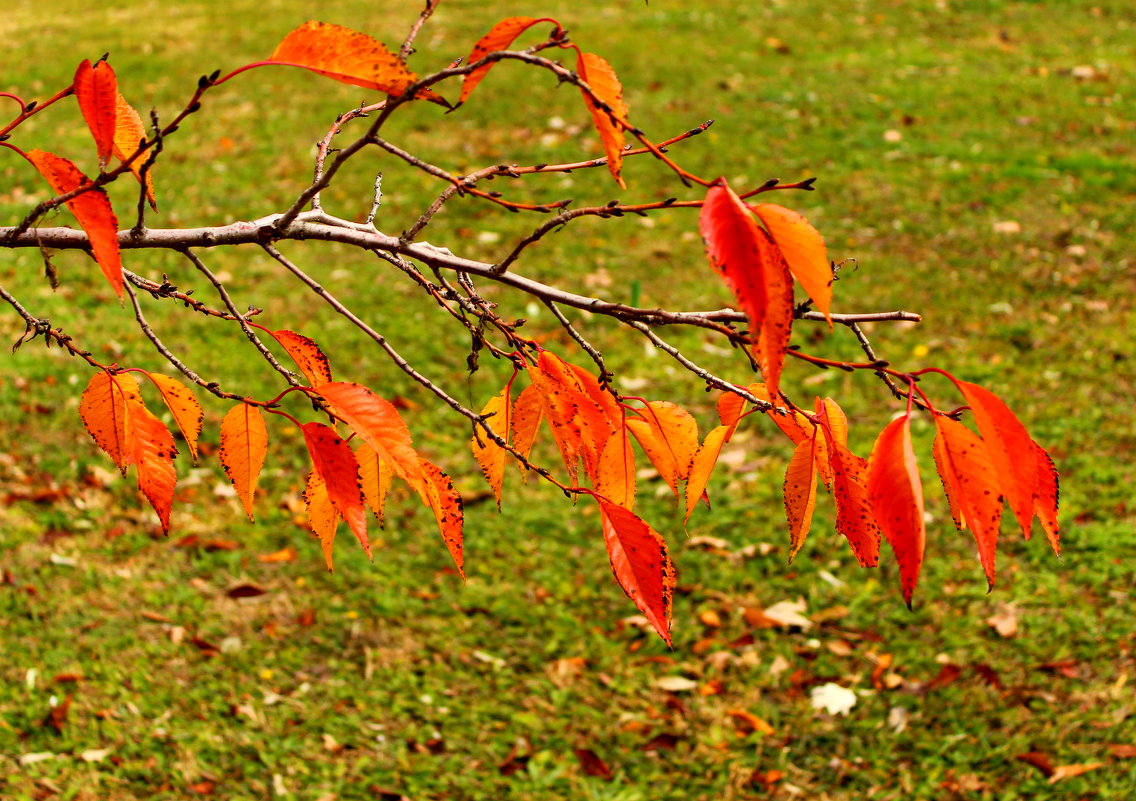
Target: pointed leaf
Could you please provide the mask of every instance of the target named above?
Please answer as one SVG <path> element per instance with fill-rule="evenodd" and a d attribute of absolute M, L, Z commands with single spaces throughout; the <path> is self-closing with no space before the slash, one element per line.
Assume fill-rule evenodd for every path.
<path fill-rule="evenodd" d="M 899 565 L 903 595 L 909 609 L 918 579 L 925 550 L 925 531 L 923 493 L 910 434 L 910 414 L 905 414 L 887 425 L 877 439 L 869 459 L 867 484 L 873 512 L 878 525 L 894 551 Z"/>
<path fill-rule="evenodd" d="M 91 378 L 81 397 L 79 411 L 84 425 L 98 446 L 110 456 L 123 475 L 134 457 L 128 434 L 128 397 L 140 397 L 137 383 L 130 374 L 121 373 L 113 375 L 105 371 L 100 371 Z"/>
<path fill-rule="evenodd" d="M 667 643 L 671 644 L 670 629 L 671 608 L 676 576 L 666 543 L 662 536 L 630 511 L 597 498 L 600 507 L 603 532 L 613 572 L 618 582 L 628 596 Z"/>
<path fill-rule="evenodd" d="M 505 19 L 498 23 L 476 43 L 465 61 L 467 65 L 475 63 L 491 53 L 508 49 L 519 35 L 533 25 L 542 22 L 557 24 L 554 19 L 517 16 Z M 496 62 L 489 62 L 469 72 L 464 78 L 458 105 L 465 102 L 476 87 Z"/>
<path fill-rule="evenodd" d="M 822 399 L 816 396 L 815 401 L 815 411 L 817 419 L 827 426 L 828 430 L 840 446 L 846 447 L 848 439 L 848 423 L 846 415 L 836 402 L 831 398 Z M 834 477 L 826 438 L 822 438 L 813 452 L 817 462 L 818 471 L 826 488 L 831 490 Z"/>
<path fill-rule="evenodd" d="M 688 520 L 699 500 L 702 497 L 723 445 L 732 435 L 733 427 L 727 426 L 718 426 L 708 433 L 694 458 L 686 489 L 686 511 L 684 523 Z"/>
<path fill-rule="evenodd" d="M 140 396 L 136 395 L 129 403 L 129 418 L 128 433 L 132 456 L 137 472 L 138 486 L 157 513 L 164 533 L 168 533 L 176 479 L 174 460 L 177 450 L 172 436 L 166 426 L 143 405 Z"/>
<path fill-rule="evenodd" d="M 308 21 L 289 33 L 272 54 L 268 63 L 301 67 L 343 83 L 383 92 L 399 97 L 418 79 L 394 53 L 392 53 L 380 42 L 367 35 L 341 26 L 317 21 Z M 428 89 L 420 89 L 415 97 L 447 105 L 446 101 Z"/>
<path fill-rule="evenodd" d="M 192 459 L 196 464 L 198 456 L 198 439 L 202 425 L 203 411 L 191 390 L 176 379 L 159 373 L 146 373 L 159 391 L 167 407 L 170 411 L 188 446 Z"/>
<path fill-rule="evenodd" d="M 270 332 L 279 344 L 285 349 L 307 379 L 311 387 L 332 382 L 332 374 L 329 361 L 315 341 L 303 335 L 287 330 L 278 330 Z"/>
<path fill-rule="evenodd" d="M 790 562 L 792 562 L 802 546 L 809 530 L 817 496 L 817 472 L 814 451 L 816 444 L 816 434 L 814 436 L 800 442 L 797 446 L 787 468 L 784 484 L 784 500 L 790 531 Z"/>
<path fill-rule="evenodd" d="M 463 503 L 460 495 L 455 489 L 449 476 L 432 463 L 422 459 L 422 471 L 426 479 L 425 483 L 427 503 L 434 513 L 440 533 L 460 575 L 464 580 L 463 524 L 464 518 Z"/>
<path fill-rule="evenodd" d="M 633 509 L 636 491 L 636 474 L 634 453 L 626 427 L 608 439 L 599 458 L 599 464 L 593 484 L 595 491 L 613 503 L 629 510 Z"/>
<path fill-rule="evenodd" d="M 118 222 L 106 192 L 101 188 L 93 188 L 65 202 L 89 237 L 92 254 L 121 301 L 124 293 L 123 274 L 117 232 Z M 56 195 L 62 195 L 91 182 L 71 161 L 54 154 L 38 150 L 31 150 L 26 153 L 27 158 L 51 186 Z"/>
<path fill-rule="evenodd" d="M 223 467 L 234 486 L 250 520 L 253 520 L 253 506 L 257 481 L 266 457 L 268 437 L 262 414 L 259 407 L 241 403 L 231 409 L 224 417 L 221 424 L 219 457 Z"/>
<path fill-rule="evenodd" d="M 367 556 L 372 557 L 366 527 L 366 515 L 360 484 L 358 463 L 349 444 L 341 438 L 335 430 L 321 423 L 311 422 L 301 427 L 307 447 L 316 471 L 323 480 L 331 502 L 355 534 Z"/>
<path fill-rule="evenodd" d="M 582 91 L 585 103 L 591 114 L 605 151 L 610 172 L 622 189 L 627 187 L 621 176 L 622 161 L 625 142 L 624 128 L 628 125 L 627 121 L 629 112 L 622 95 L 622 86 L 614 70 L 607 61 L 595 54 L 580 52 L 577 61 L 577 74 L 591 89 L 594 95 Z"/>
<path fill-rule="evenodd" d="M 878 564 L 880 533 L 867 488 L 868 461 L 852 453 L 837 441 L 832 440 L 827 429 L 822 429 L 827 442 L 828 454 L 833 472 L 832 488 L 837 512 L 836 527 L 838 532 L 847 539 L 859 564 L 864 567 L 873 567 Z"/>
<path fill-rule="evenodd" d="M 75 95 L 84 118 L 95 142 L 100 168 L 104 168 L 112 152 L 115 129 L 117 86 L 115 73 L 108 63 L 101 61 L 92 66 L 89 60 L 84 59 L 80 64 L 75 74 L 73 83 Z"/>
<path fill-rule="evenodd" d="M 689 477 L 695 455 L 699 447 L 698 425 L 693 416 L 683 408 L 673 403 L 665 401 L 648 401 L 646 409 L 640 412 L 674 463 L 677 478 L 684 479 Z"/>
<path fill-rule="evenodd" d="M 527 459 L 529 455 L 543 416 L 543 402 L 540 392 L 531 384 L 522 391 L 513 405 L 511 422 L 512 434 L 512 442 L 515 449 Z"/>
<path fill-rule="evenodd" d="M 597 378 L 586 370 L 563 360 L 549 351 L 542 351 L 538 359 L 538 366 L 556 381 L 564 391 L 574 407 L 574 422 L 579 426 L 584 447 L 582 454 L 589 477 L 593 478 L 600 454 L 609 437 L 622 425 L 622 411 L 611 394 L 600 387 Z"/>
<path fill-rule="evenodd" d="M 146 139 L 146 132 L 141 119 L 137 112 L 125 99 L 121 94 L 116 94 L 115 130 L 112 145 L 112 154 L 120 161 L 124 163 L 134 155 L 142 141 Z M 139 182 L 144 182 L 146 196 L 151 209 L 158 210 L 153 188 L 152 169 L 143 177 L 142 169 L 147 159 L 148 150 L 140 154 L 130 164 L 129 168 Z"/>
<path fill-rule="evenodd" d="M 1034 511 L 1056 555 L 1060 556 L 1060 532 L 1058 518 L 1059 492 L 1059 482 L 1058 473 L 1051 457 L 1041 446 L 1033 442 L 1038 474 L 1034 503 Z"/>
<path fill-rule="evenodd" d="M 313 469 L 309 474 L 304 494 L 310 524 L 314 534 L 320 541 L 329 572 L 333 570 L 333 557 L 332 550 L 340 515 L 331 501 L 327 487 L 317 470 Z"/>
<path fill-rule="evenodd" d="M 937 468 L 949 502 L 956 527 L 961 531 L 965 527 L 970 529 L 975 537 L 980 558 L 990 589 L 995 585 L 995 557 L 1003 504 L 999 488 L 1000 483 L 985 442 L 963 424 L 941 415 L 935 415 L 937 433 L 933 448 Z"/>
<path fill-rule="evenodd" d="M 475 425 L 474 434 L 470 441 L 471 449 L 486 479 L 494 493 L 498 508 L 501 509 L 501 496 L 507 451 L 487 436 L 483 430 Z M 489 401 L 481 411 L 482 417 L 487 417 L 486 422 L 490 429 L 501 438 L 507 440 L 510 428 L 510 411 L 509 384 L 500 393 Z"/>
<path fill-rule="evenodd" d="M 812 300 L 814 307 L 824 315 L 832 328 L 830 313 L 832 293 L 833 273 L 823 238 L 815 228 L 799 213 L 776 204 L 764 203 L 751 207 L 768 230 L 787 263 L 792 274 L 798 281 Z"/>
<path fill-rule="evenodd" d="M 385 500 L 393 479 L 393 470 L 382 462 L 372 447 L 363 442 L 358 448 L 355 455 L 359 466 L 360 482 L 365 500 L 378 521 L 380 526 L 384 526 L 384 518 Z"/>

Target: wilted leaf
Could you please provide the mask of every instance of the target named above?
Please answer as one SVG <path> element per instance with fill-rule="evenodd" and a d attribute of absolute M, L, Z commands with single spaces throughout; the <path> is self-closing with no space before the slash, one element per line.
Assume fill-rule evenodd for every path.
<path fill-rule="evenodd" d="M 591 114 L 605 151 L 609 170 L 622 189 L 627 187 L 621 176 L 622 156 L 625 143 L 624 127 L 627 123 L 629 111 L 622 95 L 622 86 L 614 70 L 606 60 L 592 53 L 579 52 L 576 71 L 579 76 L 591 89 L 594 96 L 582 90 L 585 103 Z"/>
<path fill-rule="evenodd" d="M 765 619 L 786 627 L 798 627 L 806 631 L 815 624 L 804 614 L 807 608 L 805 601 L 800 599 L 796 601 L 784 600 L 762 610 L 762 615 Z"/>
<path fill-rule="evenodd" d="M 775 729 L 765 720 L 743 709 L 730 709 L 726 713 L 743 732 L 756 732 L 767 736 L 771 736 L 775 734 Z"/>
<path fill-rule="evenodd" d="M 220 431 L 220 461 L 233 484 L 250 520 L 253 520 L 253 506 L 257 481 L 266 457 L 268 437 L 262 414 L 259 407 L 241 403 L 232 408 L 223 418 Z"/>
<path fill-rule="evenodd" d="M 1088 763 L 1061 765 L 1054 768 L 1053 772 L 1048 778 L 1048 784 L 1054 784 L 1067 778 L 1078 776 L 1090 771 L 1098 769 L 1107 765 L 1103 762 L 1096 762 L 1092 763 Z"/>
<path fill-rule="evenodd" d="M 659 534 L 633 513 L 619 506 L 597 499 L 600 507 L 603 532 L 613 572 L 618 582 L 628 596 L 665 641 L 670 644 L 670 614 L 676 575 L 665 541 Z"/>
<path fill-rule="evenodd" d="M 690 692 L 698 689 L 698 682 L 682 676 L 668 676 L 661 677 L 652 682 L 652 686 L 665 691 L 674 693 L 683 692 Z"/>
<path fill-rule="evenodd" d="M 511 424 L 514 448 L 523 456 L 527 458 L 531 450 L 538 428 L 543 416 L 543 404 L 541 395 L 535 386 L 530 385 L 521 392 L 514 403 Z"/>
<path fill-rule="evenodd" d="M 867 460 L 852 453 L 830 437 L 826 427 L 824 431 L 833 473 L 833 492 L 836 503 L 837 516 L 836 525 L 837 531 L 848 540 L 860 566 L 873 567 L 878 564 L 880 533 L 873 512 L 867 486 Z"/>
<path fill-rule="evenodd" d="M 887 425 L 877 439 L 868 462 L 867 487 L 875 520 L 894 551 L 899 567 L 904 598 L 910 608 L 923 560 L 926 539 L 922 488 L 910 435 L 910 414 L 905 414 Z"/>
<path fill-rule="evenodd" d="M 270 553 L 257 555 L 257 560 L 262 563 L 285 563 L 295 561 L 298 557 L 297 550 L 291 546 L 287 546 L 284 548 Z"/>
<path fill-rule="evenodd" d="M 79 412 L 84 425 L 98 446 L 111 457 L 114 462 L 124 474 L 133 457 L 128 440 L 128 409 L 127 398 L 140 398 L 137 383 L 133 377 L 126 373 L 112 374 L 103 370 L 92 376 L 80 399 Z"/>
<path fill-rule="evenodd" d="M 267 590 L 258 586 L 246 583 L 234 586 L 226 592 L 227 597 L 234 599 L 257 597 L 266 594 Z"/>
<path fill-rule="evenodd" d="M 997 631 L 1002 638 L 1011 638 L 1017 635 L 1019 614 L 1018 609 L 1014 604 L 1008 604 L 1000 603 L 994 615 L 987 618 L 985 622 Z"/>
<path fill-rule="evenodd" d="M 422 459 L 421 467 L 426 480 L 426 499 L 435 516 L 439 531 L 460 575 L 464 579 L 464 549 L 463 533 L 464 515 L 462 499 L 454 487 L 450 477 L 435 465 Z"/>
<path fill-rule="evenodd" d="M 1060 557 L 1060 544 L 1058 514 L 1059 488 L 1058 473 L 1051 457 L 1041 446 L 1034 442 L 1033 444 L 1038 476 L 1034 499 L 1034 511 L 1055 553 Z"/>
<path fill-rule="evenodd" d="M 383 464 L 372 447 L 363 442 L 356 451 L 356 459 L 358 463 L 361 487 L 367 504 L 374 514 L 380 525 L 384 525 L 384 516 L 385 500 L 393 478 L 393 471 L 390 467 Z"/>

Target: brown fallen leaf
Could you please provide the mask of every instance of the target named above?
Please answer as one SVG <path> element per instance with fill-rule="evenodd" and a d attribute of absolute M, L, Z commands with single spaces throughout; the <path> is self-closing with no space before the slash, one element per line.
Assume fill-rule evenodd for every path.
<path fill-rule="evenodd" d="M 1104 766 L 1107 763 L 1101 762 L 1089 763 L 1073 764 L 1057 766 L 1048 778 L 1049 784 L 1054 784 L 1064 779 L 1077 776 Z"/>
<path fill-rule="evenodd" d="M 958 679 L 962 672 L 962 668 L 960 666 L 950 663 L 943 664 L 938 675 L 924 685 L 925 691 L 930 691 L 940 689 L 954 683 Z"/>
<path fill-rule="evenodd" d="M 1050 661 L 1037 665 L 1035 669 L 1045 672 L 1057 674 L 1067 678 L 1079 678 L 1080 676 L 1078 659 L 1063 659 Z"/>
<path fill-rule="evenodd" d="M 1055 770 L 1046 754 L 1039 752 L 1028 752 L 1014 756 L 1016 760 L 1024 762 L 1031 765 L 1039 770 L 1044 776 L 1049 777 L 1053 775 Z"/>
<path fill-rule="evenodd" d="M 242 584 L 229 589 L 226 594 L 230 598 L 238 599 L 241 598 L 255 597 L 266 594 L 268 591 L 255 585 L 249 584 Z"/>
<path fill-rule="evenodd" d="M 681 738 L 677 735 L 671 733 L 663 732 L 655 736 L 641 746 L 639 750 L 649 751 L 674 750 L 677 744 Z"/>
<path fill-rule="evenodd" d="M 583 748 L 574 748 L 573 751 L 585 773 L 591 776 L 599 777 L 606 781 L 612 781 L 614 776 L 609 766 L 592 750 Z"/>
<path fill-rule="evenodd" d="M 1126 744 L 1108 744 L 1108 748 L 1113 757 L 1124 759 L 1136 758 L 1136 745 Z"/>

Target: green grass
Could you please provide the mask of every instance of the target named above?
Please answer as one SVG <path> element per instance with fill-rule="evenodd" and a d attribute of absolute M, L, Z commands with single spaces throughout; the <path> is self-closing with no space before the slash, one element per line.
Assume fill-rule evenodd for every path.
<path fill-rule="evenodd" d="M 908 308 L 926 315 L 919 327 L 877 325 L 870 332 L 879 351 L 902 369 L 934 364 L 999 392 L 1055 457 L 1062 474 L 1063 561 L 1004 527 L 997 588 L 989 596 L 970 542 L 954 530 L 929 467 L 926 426 L 916 427 L 930 500 L 929 553 L 913 613 L 903 606 L 893 563 L 862 573 L 831 529 L 832 507 L 822 499 L 808 544 L 790 568 L 779 492 L 788 448 L 768 426 L 743 427 L 710 487 L 715 509 L 696 512 L 689 533 L 725 540 L 723 549 L 687 544 L 679 515 L 643 481 L 641 513 L 669 538 L 680 572 L 673 650 L 626 620 L 636 611 L 611 579 L 595 514 L 510 473 L 503 515 L 487 501 L 467 505 L 467 582 L 455 578 L 428 514 L 404 491 L 396 491 L 371 564 L 342 532 L 332 575 L 296 513 L 304 470 L 299 435 L 276 425 L 254 525 L 214 488 L 225 484 L 215 457 L 180 464 L 173 536 L 162 538 L 146 505 L 95 449 L 75 413 L 89 368 L 33 341 L 0 363 L 0 798 L 149 798 L 452 799 L 1127 799 L 1136 783 L 1136 763 L 1108 750 L 1136 740 L 1131 612 L 1136 434 L 1131 415 L 1135 329 L 1132 211 L 1136 190 L 1132 85 L 1136 15 L 1125 2 L 777 3 L 481 3 L 446 0 L 421 37 L 416 69 L 449 63 L 501 16 L 552 14 L 620 73 L 635 121 L 661 139 L 713 116 L 713 129 L 673 151 L 691 170 L 747 183 L 818 175 L 818 193 L 776 198 L 806 214 L 826 236 L 833 258 L 855 258 L 836 288 L 838 311 Z M 110 12 L 87 3 L 58 0 L 4 12 L 0 89 L 43 98 L 68 82 L 76 61 L 110 51 L 125 96 L 170 118 L 202 74 L 265 57 L 284 34 L 314 12 L 299 2 L 179 3 L 177 13 L 136 1 Z M 310 176 L 311 142 L 367 93 L 294 70 L 257 71 L 211 94 L 159 163 L 160 227 L 253 219 L 283 207 Z M 416 107 L 392 126 L 394 140 L 451 169 L 576 158 L 599 151 L 577 94 L 509 63 L 498 67 L 457 114 Z M 604 270 L 611 298 L 639 291 L 642 305 L 717 309 L 730 297 L 706 267 L 691 211 L 641 220 L 581 221 L 531 251 L 520 272 L 576 286 Z M 326 346 L 338 375 L 405 399 L 416 444 L 452 474 L 468 499 L 485 497 L 466 444 L 468 431 L 351 329 L 290 286 L 257 250 L 205 253 L 213 270 L 228 274 L 237 304 L 265 307 L 264 324 L 301 330 Z M 425 297 L 381 265 L 310 243 L 285 248 L 456 396 L 481 405 L 507 378 L 490 360 L 470 379 L 464 371 L 468 334 L 445 328 Z M 38 253 L 4 253 L 0 284 L 108 361 L 159 369 L 159 359 L 84 256 L 55 254 L 63 288 L 50 291 Z M 205 376 L 260 396 L 279 384 L 234 330 L 149 302 L 157 331 Z M 644 383 L 635 393 L 680 401 L 710 427 L 713 398 L 630 337 L 594 319 L 583 321 L 622 378 Z M 345 218 L 365 214 L 374 171 L 385 172 L 381 227 L 397 232 L 438 186 L 393 162 L 368 153 L 324 204 Z M 829 393 L 850 413 L 853 449 L 863 454 L 896 407 L 871 378 L 788 367 L 784 387 L 796 397 Z M 533 221 L 466 201 L 442 213 L 426 239 L 489 260 Z M 21 127 L 15 142 L 89 160 L 90 141 L 71 103 Z M 578 173 L 495 187 L 516 197 L 606 202 L 618 193 L 605 174 Z M 394 43 L 414 14 L 405 4 L 345 2 L 319 13 Z M 0 219 L 16 220 L 47 188 L 12 153 L 0 159 Z M 800 597 L 822 622 L 808 632 L 754 627 L 743 612 Z M 208 287 L 177 257 L 128 252 L 127 267 L 210 295 Z M 650 160 L 628 160 L 629 200 L 686 192 Z M 811 710 L 808 690 L 828 680 L 856 688 L 859 702 L 845 718 Z M 814 352 L 850 359 L 858 350 L 845 334 L 798 326 L 796 338 Z M 1104 763 L 1054 786 L 1017 755 L 1041 751 L 1056 765 Z M 667 333 L 710 367 L 746 379 L 697 334 Z M 529 331 L 552 332 L 550 317 L 501 292 L 502 314 L 530 317 Z M 1018 610 L 1019 634 L 1007 640 L 984 622 L 1007 604 Z M 590 748 L 613 769 L 612 782 L 586 774 L 572 749 Z M 733 709 L 767 720 L 774 734 L 739 731 Z M 707 692 L 666 693 L 655 681 L 683 675 Z M 209 403 L 204 438 L 215 450 L 222 404 Z M 256 558 L 291 544 L 300 559 L 275 565 Z M 873 667 L 888 654 L 892 687 L 873 687 Z M 2 314 L 0 340 L 15 341 L 23 322 Z M 71 707 L 57 731 L 44 720 L 69 695 Z M 226 591 L 247 582 L 267 592 L 235 600 Z M 750 780 L 755 771 L 784 774 L 769 790 Z M 119 210 L 134 203 L 126 183 L 113 194 Z M 644 749 L 663 733 L 674 748 Z M 568 359 L 587 359 L 555 338 Z"/>

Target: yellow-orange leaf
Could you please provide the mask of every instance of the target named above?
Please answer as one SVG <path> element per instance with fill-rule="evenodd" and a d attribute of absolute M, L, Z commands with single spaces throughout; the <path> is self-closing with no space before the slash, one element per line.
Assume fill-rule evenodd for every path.
<path fill-rule="evenodd" d="M 618 582 L 628 596 L 667 643 L 671 644 L 670 629 L 671 608 L 676 576 L 666 543 L 662 536 L 634 514 L 623 507 L 597 499 L 600 507 L 603 532 L 613 572 Z"/>
<path fill-rule="evenodd" d="M 937 433 L 932 450 L 957 530 L 969 528 L 975 537 L 980 558 L 990 589 L 995 585 L 995 559 L 1003 502 L 999 487 L 1000 483 L 985 442 L 963 424 L 943 416 L 935 415 Z"/>
<path fill-rule="evenodd" d="M 595 491 L 613 503 L 629 510 L 633 509 L 636 490 L 636 477 L 634 452 L 626 428 L 608 438 L 600 455 L 598 467 L 593 483 Z"/>
<path fill-rule="evenodd" d="M 542 22 L 557 24 L 554 19 L 517 16 L 505 19 L 498 23 L 475 44 L 465 62 L 467 65 L 474 64 L 491 53 L 508 49 L 518 36 L 533 25 Z M 495 63 L 491 61 L 474 69 L 464 77 L 458 104 L 463 104 Z"/>
<path fill-rule="evenodd" d="M 129 374 L 121 373 L 114 375 L 101 370 L 91 378 L 80 399 L 79 412 L 84 425 L 98 446 L 109 455 L 123 474 L 133 459 L 133 453 L 128 436 L 128 397 L 140 398 L 137 383 Z"/>
<path fill-rule="evenodd" d="M 140 144 L 147 136 L 140 116 L 121 94 L 116 94 L 115 127 L 112 148 L 113 156 L 124 163 L 136 153 Z M 143 176 L 142 169 L 147 159 L 147 150 L 130 162 L 129 168 L 139 182 L 144 182 L 146 196 L 150 207 L 157 211 L 157 205 L 153 187 L 152 168 Z"/>
<path fill-rule="evenodd" d="M 282 346 L 297 365 L 312 387 L 331 382 L 332 374 L 329 361 L 315 341 L 301 334 L 287 330 L 277 330 L 270 332 L 277 342 Z"/>
<path fill-rule="evenodd" d="M 487 436 L 483 430 L 475 426 L 474 434 L 470 441 L 471 449 L 486 479 L 493 491 L 499 511 L 501 507 L 502 489 L 507 451 Z M 497 436 L 507 440 L 510 428 L 510 407 L 509 388 L 508 384 L 500 393 L 489 401 L 481 411 L 481 415 L 486 418 L 486 423 Z"/>
<path fill-rule="evenodd" d="M 232 408 L 223 418 L 220 431 L 220 448 L 219 457 L 222 465 L 234 486 L 250 520 L 253 520 L 253 506 L 257 481 L 266 457 L 268 437 L 262 414 L 259 407 L 241 403 Z"/>
<path fill-rule="evenodd" d="M 198 456 L 198 439 L 202 425 L 203 411 L 190 389 L 174 378 L 158 373 L 146 373 L 157 388 L 188 446 L 192 459 L 196 463 Z"/>
<path fill-rule="evenodd" d="M 320 541 L 329 572 L 333 570 L 333 546 L 340 515 L 331 501 L 326 484 L 314 468 L 309 474 L 304 494 L 310 524 L 314 534 Z"/>
<path fill-rule="evenodd" d="M 622 161 L 625 142 L 624 128 L 627 124 L 629 111 L 622 95 L 622 86 L 614 70 L 606 60 L 592 53 L 579 52 L 577 63 L 577 74 L 592 89 L 592 94 L 582 90 L 585 103 L 591 114 L 605 151 L 609 170 L 622 189 L 627 187 L 621 176 Z"/>
<path fill-rule="evenodd" d="M 848 423 L 846 415 L 836 402 L 831 398 L 822 399 L 816 396 L 815 401 L 815 412 L 818 419 L 827 426 L 829 432 L 840 446 L 846 447 L 848 439 Z M 833 468 L 830 462 L 828 440 L 825 438 L 817 442 L 814 452 L 819 473 L 826 488 L 831 490 L 833 479 Z"/>
<path fill-rule="evenodd" d="M 571 398 L 573 393 L 538 366 L 531 365 L 527 368 L 532 387 L 538 394 L 541 401 L 543 416 L 549 420 L 554 439 L 572 483 L 578 483 L 578 465 L 586 450 L 578 408 Z"/>
<path fill-rule="evenodd" d="M 832 327 L 830 313 L 833 275 L 824 240 L 817 230 L 799 213 L 776 204 L 764 203 L 751 207 L 769 232 L 788 265 L 791 272 L 811 299 L 815 308 L 822 313 Z"/>
<path fill-rule="evenodd" d="M 115 129 L 117 86 L 115 73 L 108 63 L 101 61 L 92 66 L 89 60 L 85 59 L 80 63 L 75 74 L 73 84 L 76 99 L 82 114 L 95 142 L 100 167 L 104 168 L 112 152 Z"/>
<path fill-rule="evenodd" d="M 905 414 L 887 425 L 877 439 L 868 462 L 867 486 L 873 513 L 878 525 L 894 551 L 899 566 L 903 596 L 910 609 L 923 560 L 926 539 L 925 532 L 923 494 L 910 433 L 910 414 Z"/>
<path fill-rule="evenodd" d="M 461 496 L 455 489 L 449 476 L 429 461 L 422 460 L 421 468 L 426 480 L 426 499 L 435 516 L 440 533 L 460 575 L 464 579 L 463 525 L 464 514 Z"/>
<path fill-rule="evenodd" d="M 607 440 L 622 423 L 622 412 L 611 394 L 601 388 L 595 376 L 582 368 L 568 363 L 546 349 L 538 358 L 538 366 L 555 380 L 574 408 L 574 420 L 580 428 L 584 447 L 582 454 L 588 475 L 593 478 L 599 456 Z"/>
<path fill-rule="evenodd" d="M 177 450 L 172 436 L 167 427 L 142 404 L 140 396 L 136 395 L 129 405 L 128 438 L 132 453 L 132 460 L 136 468 L 139 488 L 158 514 L 164 532 L 168 533 L 176 479 L 174 460 Z"/>
<path fill-rule="evenodd" d="M 687 483 L 686 492 L 686 510 L 684 522 L 688 520 L 699 500 L 702 497 L 723 445 L 732 434 L 733 427 L 727 426 L 718 426 L 710 431 L 706 436 L 694 459 Z"/>
<path fill-rule="evenodd" d="M 393 472 L 391 468 L 383 463 L 371 446 L 364 443 L 357 448 L 355 456 L 359 466 L 360 482 L 365 500 L 381 526 L 384 526 L 384 518 L 385 500 L 393 478 Z"/>
<path fill-rule="evenodd" d="M 331 428 L 321 423 L 312 422 L 304 424 L 301 428 L 315 470 L 323 480 L 331 502 L 356 536 L 366 554 L 372 557 L 366 527 L 366 518 L 360 486 L 358 463 L 350 446 Z"/>
<path fill-rule="evenodd" d="M 365 34 L 337 25 L 309 20 L 289 33 L 270 57 L 269 62 L 282 65 L 297 66 L 347 84 L 400 96 L 418 79 L 394 53 L 391 53 L 382 43 Z M 448 105 L 444 99 L 428 89 L 420 89 L 415 97 Z"/>
<path fill-rule="evenodd" d="M 832 440 L 827 429 L 823 429 L 833 473 L 832 485 L 837 514 L 836 525 L 837 531 L 847 539 L 859 564 L 864 567 L 873 567 L 878 564 L 880 537 L 879 527 L 875 518 L 867 486 L 868 461 L 852 453 L 837 441 Z"/>
<path fill-rule="evenodd" d="M 784 484 L 784 500 L 790 531 L 790 563 L 794 559 L 802 546 L 810 528 L 817 495 L 816 478 L 817 471 L 814 450 L 816 444 L 816 434 L 814 436 L 801 441 L 797 446 L 787 468 Z"/>
<path fill-rule="evenodd" d="M 1058 519 L 1059 487 L 1058 473 L 1051 457 L 1041 446 L 1033 442 L 1038 474 L 1034 503 L 1034 511 L 1055 553 L 1060 557 L 1060 532 Z"/>
<path fill-rule="evenodd" d="M 514 449 L 527 459 L 529 455 L 543 416 L 543 403 L 541 394 L 531 383 L 519 395 L 513 406 L 511 424 Z"/>
<path fill-rule="evenodd" d="M 674 463 L 676 478 L 683 479 L 689 477 L 695 455 L 699 447 L 698 429 L 697 422 L 691 414 L 676 404 L 665 401 L 649 401 L 646 408 L 641 413 Z"/>
<path fill-rule="evenodd" d="M 121 301 L 124 293 L 123 274 L 117 232 L 118 223 L 108 196 L 101 187 L 91 189 L 65 202 L 89 238 L 92 254 Z M 57 195 L 63 195 L 91 181 L 69 160 L 51 153 L 33 149 L 26 152 L 26 157 L 47 181 Z"/>

